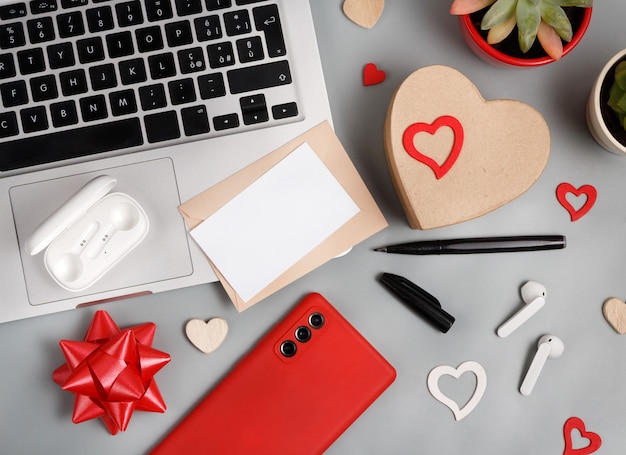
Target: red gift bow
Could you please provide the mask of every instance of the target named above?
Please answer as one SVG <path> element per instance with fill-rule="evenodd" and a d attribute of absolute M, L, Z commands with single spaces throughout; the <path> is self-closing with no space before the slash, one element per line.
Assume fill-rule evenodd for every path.
<path fill-rule="evenodd" d="M 75 424 L 99 417 L 112 435 L 126 430 L 133 411 L 164 412 L 166 407 L 153 376 L 170 361 L 170 355 L 151 348 L 157 326 L 153 323 L 147 323 L 121 330 L 105 310 L 97 310 L 83 341 L 61 340 L 60 343 L 66 362 L 54 371 L 53 380 L 65 390 L 75 393 L 74 410 L 72 419 Z"/>

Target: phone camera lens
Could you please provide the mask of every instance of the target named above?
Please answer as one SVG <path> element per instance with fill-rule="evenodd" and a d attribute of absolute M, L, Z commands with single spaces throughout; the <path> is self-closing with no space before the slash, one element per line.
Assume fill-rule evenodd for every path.
<path fill-rule="evenodd" d="M 300 342 L 308 342 L 311 337 L 311 330 L 304 326 L 301 326 L 296 329 L 295 334 L 296 339 Z"/>
<path fill-rule="evenodd" d="M 324 316 L 320 313 L 314 313 L 309 316 L 309 324 L 312 328 L 317 329 L 321 328 L 324 324 Z"/>
<path fill-rule="evenodd" d="M 291 357 L 295 355 L 297 348 L 296 344 L 292 341 L 288 340 L 282 343 L 280 347 L 280 351 L 283 356 L 287 357 Z"/>

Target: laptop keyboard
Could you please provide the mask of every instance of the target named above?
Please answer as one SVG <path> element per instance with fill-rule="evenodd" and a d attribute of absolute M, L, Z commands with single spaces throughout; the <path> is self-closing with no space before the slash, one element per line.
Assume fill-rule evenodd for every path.
<path fill-rule="evenodd" d="M 72 158 L 119 150 L 132 151 L 245 131 L 300 120 L 296 88 L 292 78 L 278 4 L 264 0 L 37 0 L 0 5 L 0 172 Z"/>

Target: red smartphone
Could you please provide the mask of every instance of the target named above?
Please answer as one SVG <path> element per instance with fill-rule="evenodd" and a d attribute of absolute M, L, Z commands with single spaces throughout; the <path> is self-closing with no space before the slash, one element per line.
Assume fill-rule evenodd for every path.
<path fill-rule="evenodd" d="M 252 349 L 231 371 L 179 424 L 153 451 L 152 455 L 175 454 L 253 454 L 257 455 L 298 454 L 320 454 L 330 446 L 382 393 L 395 380 L 395 370 L 347 320 L 321 294 L 313 293 L 307 296 Z"/>

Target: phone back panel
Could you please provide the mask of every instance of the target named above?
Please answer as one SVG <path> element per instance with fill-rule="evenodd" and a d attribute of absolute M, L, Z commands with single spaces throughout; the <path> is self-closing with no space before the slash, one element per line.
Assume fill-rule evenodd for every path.
<path fill-rule="evenodd" d="M 395 370 L 335 308 L 319 294 L 313 293 L 305 297 L 288 315 L 260 340 L 257 344 L 176 428 L 154 449 L 153 454 L 269 454 L 319 454 L 331 445 L 395 379 Z M 290 358 L 280 352 L 284 341 L 292 341 L 297 349 Z M 311 334 L 308 341 L 296 341 L 296 330 L 305 326 Z M 323 324 L 318 329 L 308 320 L 312 314 L 323 315 Z M 300 330 L 306 336 L 307 330 Z"/>

